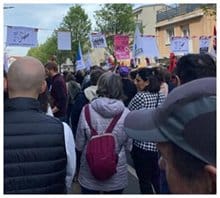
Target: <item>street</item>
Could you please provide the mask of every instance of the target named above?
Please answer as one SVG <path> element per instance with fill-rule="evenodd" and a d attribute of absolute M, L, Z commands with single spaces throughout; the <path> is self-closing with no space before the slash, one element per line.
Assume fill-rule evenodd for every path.
<path fill-rule="evenodd" d="M 123 193 L 124 194 L 140 194 L 138 183 L 138 181 L 135 175 L 134 174 L 134 169 L 130 166 L 128 166 L 128 173 L 129 171 L 128 180 L 128 184 L 127 189 L 126 187 Z M 80 187 L 78 182 L 74 182 L 72 186 L 72 191 L 68 194 L 81 194 L 80 191 Z"/>

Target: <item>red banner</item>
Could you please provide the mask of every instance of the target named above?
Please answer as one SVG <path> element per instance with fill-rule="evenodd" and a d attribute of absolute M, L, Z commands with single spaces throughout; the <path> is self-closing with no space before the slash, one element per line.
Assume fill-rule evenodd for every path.
<path fill-rule="evenodd" d="M 123 35 L 115 35 L 114 38 L 114 53 L 117 60 L 130 59 L 129 41 L 129 36 Z"/>

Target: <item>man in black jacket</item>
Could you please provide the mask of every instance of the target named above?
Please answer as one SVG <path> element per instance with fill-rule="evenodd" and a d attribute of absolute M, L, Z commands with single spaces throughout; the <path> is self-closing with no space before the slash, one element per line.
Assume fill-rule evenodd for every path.
<path fill-rule="evenodd" d="M 41 62 L 34 58 L 30 57 L 22 57 L 12 63 L 9 69 L 7 82 L 9 98 L 5 105 L 6 105 L 4 116 L 4 194 L 45 194 L 66 193 L 66 187 L 70 187 L 75 170 L 75 147 L 73 137 L 70 128 L 57 119 L 46 115 L 40 109 L 40 105 L 37 99 L 39 94 L 44 91 L 46 87 L 45 76 L 45 69 Z"/>
<path fill-rule="evenodd" d="M 66 121 L 67 100 L 67 90 L 65 81 L 63 77 L 58 71 L 58 65 L 54 62 L 48 62 L 45 66 L 46 71 L 49 78 L 50 76 L 51 80 L 51 85 L 49 89 L 50 95 L 50 102 L 52 109 L 53 115 L 58 118 L 62 121 Z"/>

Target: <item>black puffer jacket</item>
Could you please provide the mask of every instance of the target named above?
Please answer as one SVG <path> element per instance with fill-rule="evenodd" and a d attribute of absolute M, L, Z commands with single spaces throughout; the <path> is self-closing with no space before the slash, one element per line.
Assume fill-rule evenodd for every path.
<path fill-rule="evenodd" d="M 30 98 L 16 98 L 7 100 L 6 108 L 4 114 L 4 193 L 9 194 L 22 194 L 26 193 L 30 194 L 65 193 L 66 189 L 65 185 L 66 169 L 67 161 L 64 138 L 64 131 L 62 123 L 57 119 L 46 115 L 39 110 L 39 103 L 37 100 Z"/>

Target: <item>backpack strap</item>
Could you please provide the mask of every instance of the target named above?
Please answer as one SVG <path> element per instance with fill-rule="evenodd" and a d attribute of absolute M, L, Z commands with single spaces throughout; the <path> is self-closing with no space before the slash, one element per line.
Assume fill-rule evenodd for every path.
<path fill-rule="evenodd" d="M 113 129 L 120 118 L 123 112 L 122 110 L 122 112 L 116 115 L 112 120 L 108 127 L 105 131 L 105 133 L 112 133 Z"/>
<path fill-rule="evenodd" d="M 88 124 L 91 131 L 91 135 L 94 136 L 94 135 L 98 135 L 97 131 L 92 127 L 91 122 L 91 118 L 89 109 L 89 105 L 87 105 L 89 104 L 85 105 L 85 112 L 84 110 L 86 120 Z"/>
<path fill-rule="evenodd" d="M 89 104 L 85 105 L 85 112 L 84 110 L 86 120 L 88 124 L 91 131 L 91 135 L 94 136 L 94 135 L 98 135 L 97 131 L 92 127 L 91 122 L 91 118 L 89 109 L 89 105 L 87 105 Z M 120 113 L 114 117 L 108 127 L 105 131 L 105 133 L 112 133 L 112 131 L 116 124 L 120 118 L 123 112 Z"/>

